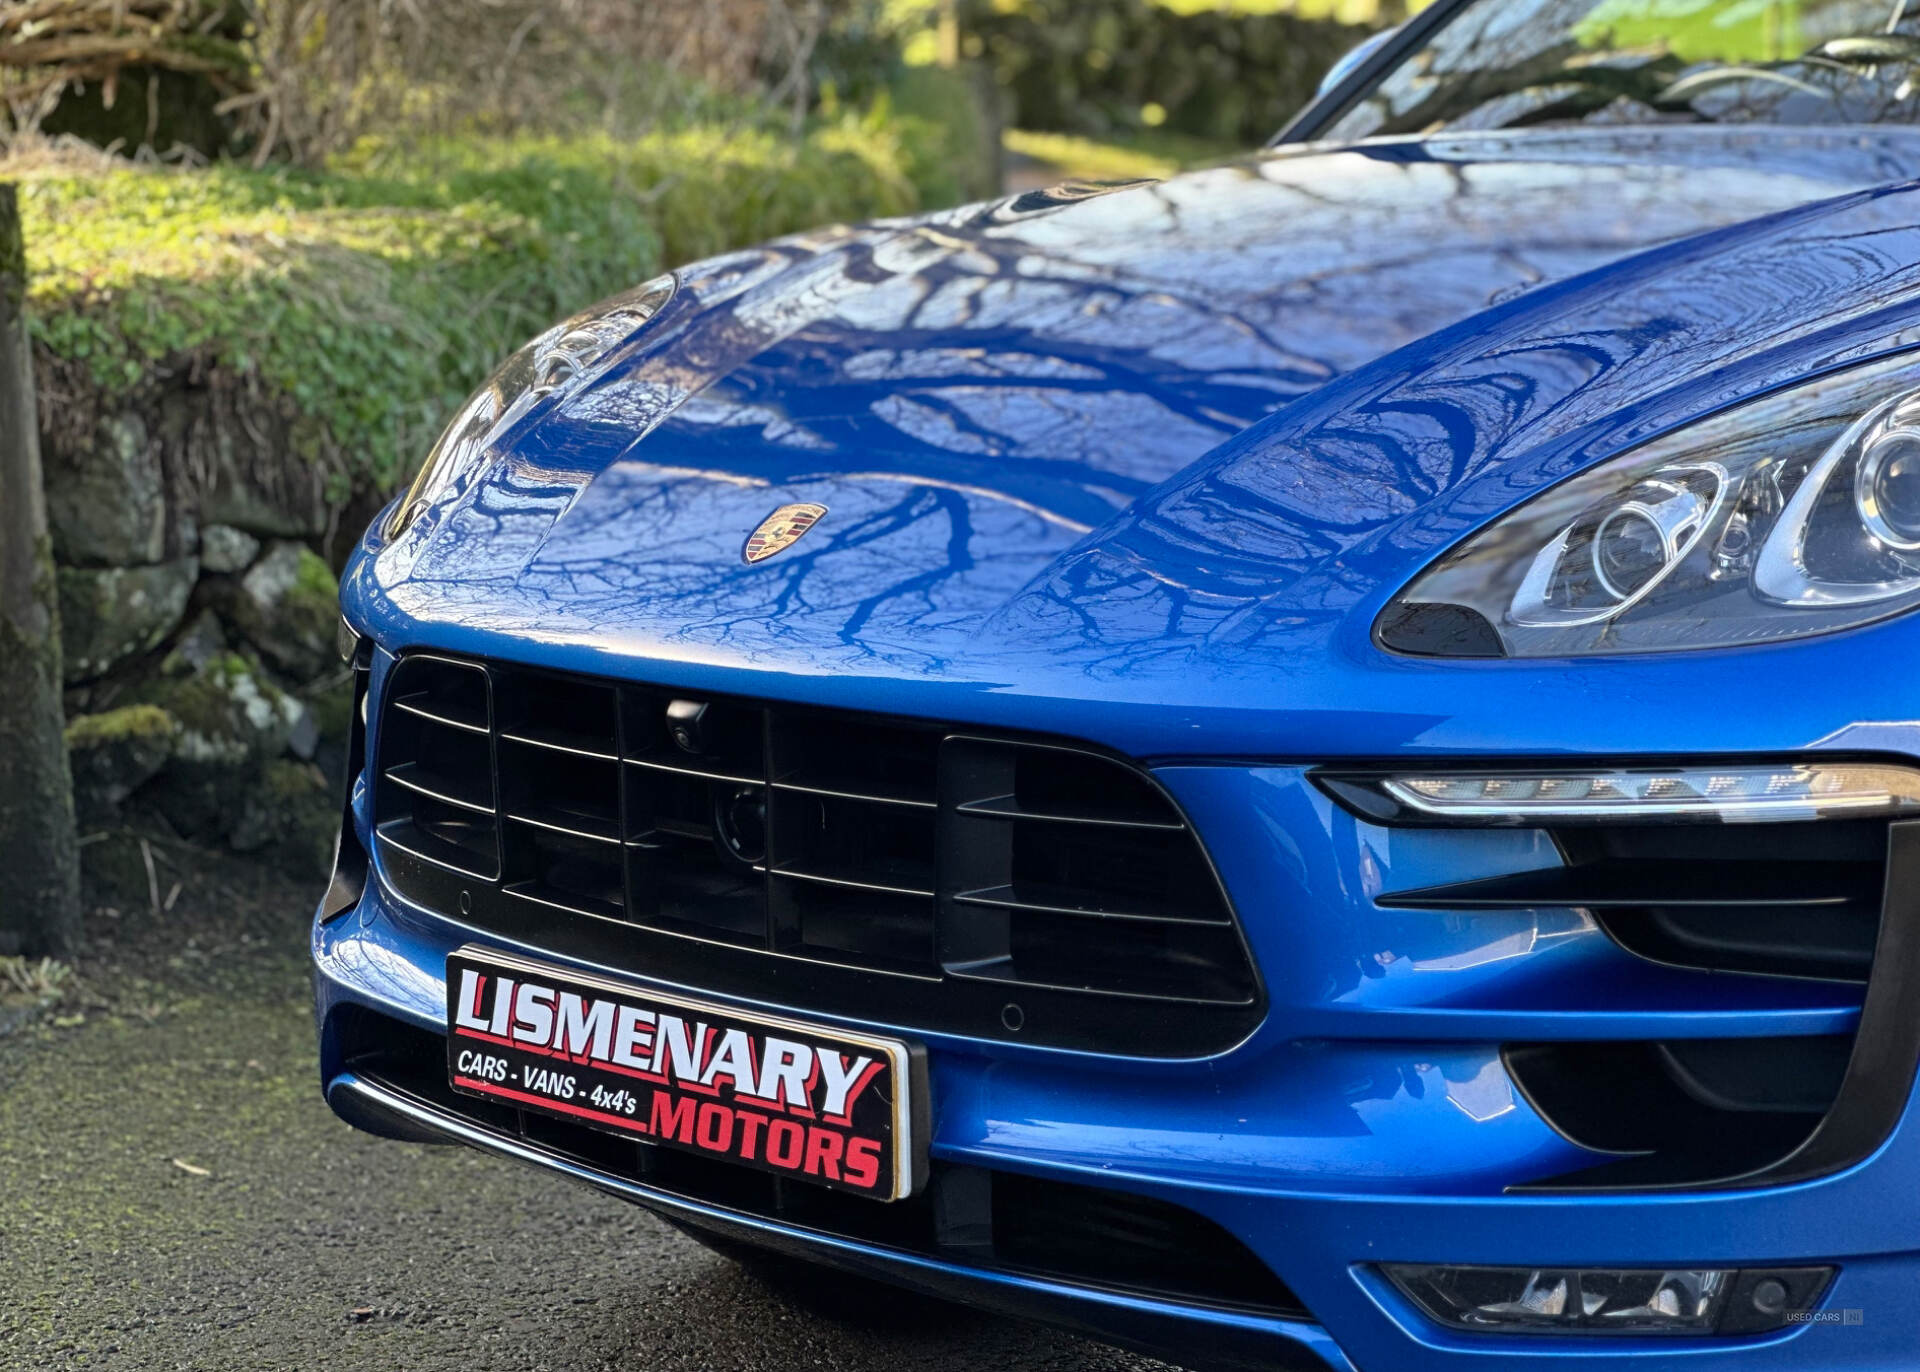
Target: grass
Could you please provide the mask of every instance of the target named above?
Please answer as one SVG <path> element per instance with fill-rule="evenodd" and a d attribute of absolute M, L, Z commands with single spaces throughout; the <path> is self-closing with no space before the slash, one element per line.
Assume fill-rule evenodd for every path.
<path fill-rule="evenodd" d="M 1425 0 L 1410 0 L 1407 4 L 1385 3 L 1381 0 L 1154 0 L 1162 7 L 1183 15 L 1214 10 L 1238 14 L 1293 14 L 1305 19 L 1331 19 L 1339 22 L 1370 25 L 1396 21 L 1406 13 L 1416 13 L 1424 7 Z"/>
<path fill-rule="evenodd" d="M 0 992 L 42 1002 L 49 1002 L 58 999 L 71 974 L 71 967 L 49 958 L 35 960 L 19 956 L 0 957 Z"/>
<path fill-rule="evenodd" d="M 1004 147 L 1010 153 L 1042 163 L 1060 178 L 1102 181 L 1167 177 L 1181 170 L 1218 161 L 1244 150 L 1226 144 L 1175 134 L 1147 132 L 1119 140 L 1100 141 L 1072 134 L 1009 129 L 1003 136 Z"/>

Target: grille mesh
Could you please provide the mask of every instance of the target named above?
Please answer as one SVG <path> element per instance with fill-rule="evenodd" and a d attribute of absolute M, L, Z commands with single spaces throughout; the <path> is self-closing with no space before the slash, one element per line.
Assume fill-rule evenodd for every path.
<path fill-rule="evenodd" d="M 958 732 L 924 724 L 708 697 L 416 654 L 400 660 L 390 679 L 380 741 L 377 830 L 387 852 L 470 880 L 458 899 L 470 906 L 476 882 L 488 893 L 473 921 L 488 928 L 487 911 L 510 907 L 884 975 L 1243 1013 L 1257 1006 L 1258 987 L 1233 914 L 1200 845 L 1169 797 L 1130 764 L 1073 746 Z M 1026 1012 L 1013 1000 L 1000 1007 L 1004 1030 L 1018 1031 Z M 414 897 L 431 906 L 444 886 L 431 882 Z"/>

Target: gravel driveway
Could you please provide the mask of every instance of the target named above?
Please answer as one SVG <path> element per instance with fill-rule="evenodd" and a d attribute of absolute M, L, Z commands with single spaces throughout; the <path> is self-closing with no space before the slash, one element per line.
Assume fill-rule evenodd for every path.
<path fill-rule="evenodd" d="M 155 845 L 160 891 L 183 885 L 172 910 L 95 911 L 76 982 L 50 1016 L 0 1042 L 0 1370 L 87 1367 L 248 1372 L 254 1369 L 699 1369 L 1149 1369 L 1158 1365 L 1030 1326 L 889 1294 L 881 1323 L 836 1320 L 778 1293 L 640 1211 L 585 1189 L 465 1150 L 390 1143 L 359 1136 L 334 1120 L 319 1099 L 302 943 L 310 890 L 184 849 Z"/>

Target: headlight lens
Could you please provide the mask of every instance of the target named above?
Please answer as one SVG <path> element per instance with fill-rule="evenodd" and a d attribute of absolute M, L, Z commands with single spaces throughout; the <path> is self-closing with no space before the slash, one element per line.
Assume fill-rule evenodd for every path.
<path fill-rule="evenodd" d="M 1517 509 L 1457 547 L 1395 599 L 1377 625 L 1381 643 L 1397 651 L 1427 655 L 1545 657 L 1745 645 L 1852 627 L 1920 605 L 1920 361 L 1905 357 L 1818 380 L 1742 406 L 1577 476 Z"/>
<path fill-rule="evenodd" d="M 609 350 L 632 334 L 662 308 L 672 296 L 675 279 L 668 274 L 610 298 L 544 332 L 510 356 L 462 406 L 429 453 L 410 488 L 391 516 L 386 532 L 390 539 L 404 531 L 422 510 L 474 470 L 496 439 L 540 401 L 576 390 L 596 375 Z"/>

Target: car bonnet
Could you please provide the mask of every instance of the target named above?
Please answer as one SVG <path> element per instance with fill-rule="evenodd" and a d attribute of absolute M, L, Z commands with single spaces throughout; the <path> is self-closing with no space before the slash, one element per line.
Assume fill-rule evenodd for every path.
<path fill-rule="evenodd" d="M 1864 320 L 1908 288 L 1920 251 L 1913 195 L 1892 189 L 1920 167 L 1920 147 L 1906 131 L 1677 128 L 1508 134 L 1290 151 L 1153 185 L 1062 189 L 921 219 L 797 237 L 690 269 L 676 300 L 593 386 L 506 438 L 487 473 L 353 573 L 351 591 L 405 636 L 433 639 L 432 625 L 608 659 L 869 679 L 918 678 L 1071 694 L 1096 677 L 1141 698 L 1202 689 L 1267 691 L 1472 525 L 1641 431 L 1737 398 L 1878 336 Z M 745 543 L 776 510 L 797 503 L 826 511 L 785 549 L 749 563 Z M 1825 349 L 1810 340 L 1853 327 L 1869 331 Z"/>

